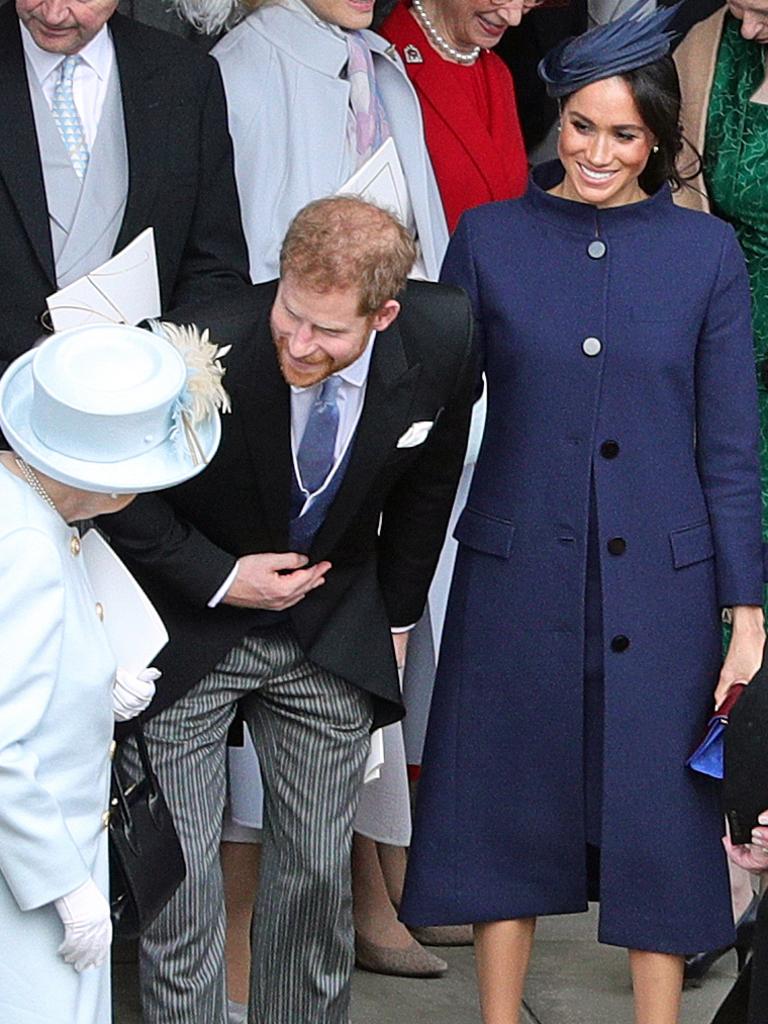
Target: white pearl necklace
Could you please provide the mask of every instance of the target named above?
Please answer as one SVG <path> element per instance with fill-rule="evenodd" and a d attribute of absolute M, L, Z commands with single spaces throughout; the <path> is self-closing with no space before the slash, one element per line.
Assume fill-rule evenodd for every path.
<path fill-rule="evenodd" d="M 38 496 L 51 508 L 59 515 L 59 512 L 53 500 L 45 489 L 31 466 L 28 465 L 24 459 L 19 456 L 15 456 L 15 461 L 22 473 L 27 483 Z"/>
<path fill-rule="evenodd" d="M 425 10 L 421 0 L 412 0 L 412 6 L 421 24 L 438 49 L 459 63 L 465 65 L 471 65 L 476 61 L 481 51 L 481 46 L 476 46 L 470 51 L 462 51 L 450 45 L 447 41 L 437 30 Z"/>

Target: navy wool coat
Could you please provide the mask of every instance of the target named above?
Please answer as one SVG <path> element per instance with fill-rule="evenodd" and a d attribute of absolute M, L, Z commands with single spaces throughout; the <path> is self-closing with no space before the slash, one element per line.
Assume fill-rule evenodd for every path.
<path fill-rule="evenodd" d="M 668 186 L 639 204 L 603 210 L 546 194 L 563 173 L 556 161 L 537 170 L 524 198 L 477 208 L 464 216 L 448 250 L 442 278 L 467 289 L 474 307 L 488 381 L 488 418 L 470 496 L 455 531 L 459 546 L 430 721 L 402 916 L 410 925 L 475 922 L 586 910 L 583 675 L 585 570 L 591 479 L 594 483 L 603 606 L 604 711 L 600 940 L 611 944 L 675 953 L 715 948 L 732 941 L 733 931 L 717 787 L 683 766 L 710 713 L 721 660 L 720 608 L 763 601 L 756 385 L 752 352 L 749 292 L 743 256 L 730 226 L 712 217 L 674 207 Z"/>

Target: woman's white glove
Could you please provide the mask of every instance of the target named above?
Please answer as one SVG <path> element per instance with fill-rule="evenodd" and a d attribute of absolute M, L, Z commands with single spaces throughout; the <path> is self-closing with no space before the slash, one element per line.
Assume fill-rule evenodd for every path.
<path fill-rule="evenodd" d="M 70 893 L 55 900 L 54 905 L 64 926 L 64 940 L 58 950 L 65 961 L 73 966 L 76 971 L 82 971 L 89 967 L 97 967 L 104 963 L 109 954 L 112 936 L 112 928 L 109 903 L 90 877 L 84 884 Z"/>
<path fill-rule="evenodd" d="M 134 675 L 123 668 L 118 668 L 113 686 L 112 706 L 115 721 L 124 722 L 138 715 L 146 709 L 155 695 L 155 681 L 160 678 L 161 672 L 152 666 Z"/>

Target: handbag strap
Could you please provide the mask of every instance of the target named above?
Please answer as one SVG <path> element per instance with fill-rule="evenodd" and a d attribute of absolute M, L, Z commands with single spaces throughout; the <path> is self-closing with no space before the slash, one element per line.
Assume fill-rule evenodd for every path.
<path fill-rule="evenodd" d="M 133 729 L 126 739 L 133 738 L 135 742 L 140 762 L 152 796 L 157 794 L 159 787 L 158 779 L 152 765 L 143 728 L 142 720 L 139 716 L 134 723 Z M 120 794 L 124 795 L 124 786 L 117 768 L 118 755 L 116 751 L 112 766 L 112 774 Z M 123 740 L 119 740 L 118 745 L 118 750 Z"/>

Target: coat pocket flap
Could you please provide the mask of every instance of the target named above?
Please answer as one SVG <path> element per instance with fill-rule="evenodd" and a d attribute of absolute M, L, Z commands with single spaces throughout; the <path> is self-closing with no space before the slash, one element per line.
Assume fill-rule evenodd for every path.
<path fill-rule="evenodd" d="M 669 532 L 674 567 L 679 568 L 711 558 L 715 555 L 710 523 L 703 523 L 698 525 Z"/>
<path fill-rule="evenodd" d="M 455 527 L 453 535 L 458 542 L 479 551 L 505 558 L 509 557 L 515 528 L 512 523 L 472 508 L 466 507 L 461 514 Z"/>

